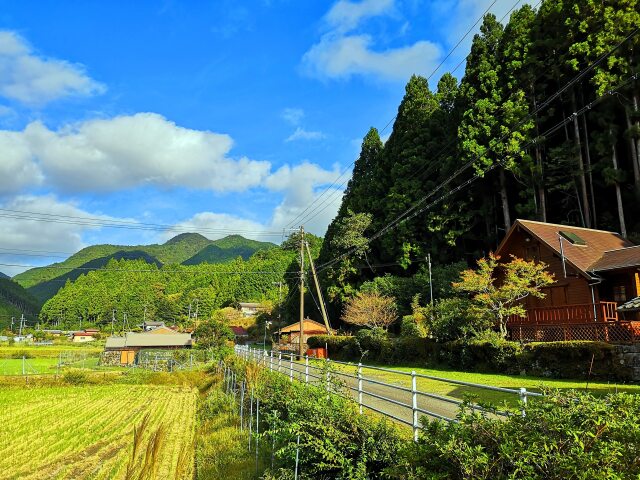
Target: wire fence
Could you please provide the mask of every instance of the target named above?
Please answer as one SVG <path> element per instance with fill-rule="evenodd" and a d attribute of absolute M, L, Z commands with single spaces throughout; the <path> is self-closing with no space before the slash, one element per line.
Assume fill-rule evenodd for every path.
<path fill-rule="evenodd" d="M 247 361 L 256 363 L 270 370 L 289 376 L 291 382 L 295 380 L 310 384 L 324 384 L 327 389 L 332 389 L 332 377 L 337 378 L 344 386 L 344 393 L 334 389 L 334 393 L 345 395 L 357 402 L 361 415 L 366 409 L 377 413 L 412 428 L 414 440 L 417 440 L 420 427 L 420 418 L 424 416 L 449 422 L 456 421 L 456 416 L 462 404 L 466 404 L 471 409 L 483 412 L 490 416 L 505 417 L 516 414 L 525 415 L 528 400 L 532 397 L 543 397 L 541 393 L 529 391 L 525 388 L 513 389 L 474 383 L 405 371 L 332 360 L 320 360 L 307 356 L 299 357 L 294 354 L 254 349 L 247 346 L 237 345 L 235 351 L 237 355 Z M 501 400 L 503 405 L 499 408 L 489 404 L 470 400 L 473 397 L 488 397 Z M 428 385 L 444 387 L 427 389 Z M 393 381 L 386 381 L 387 377 L 392 377 Z M 457 396 L 451 396 L 452 390 Z"/>

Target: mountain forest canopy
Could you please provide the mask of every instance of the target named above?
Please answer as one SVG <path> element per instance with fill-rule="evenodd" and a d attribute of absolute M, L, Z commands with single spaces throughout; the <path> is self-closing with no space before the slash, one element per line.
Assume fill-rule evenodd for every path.
<path fill-rule="evenodd" d="M 636 210 L 640 198 L 640 4 L 637 0 L 579 1 L 544 0 L 536 11 L 527 5 L 513 11 L 507 24 L 503 26 L 492 13 L 485 16 L 479 33 L 475 35 L 462 79 L 458 82 L 451 73 L 445 73 L 432 89 L 425 77 L 411 76 L 388 139 L 384 145 L 375 127 L 367 133 L 337 216 L 328 228 L 319 261 L 328 295 L 340 305 L 367 281 L 389 274 L 402 278 L 424 273 L 425 256 L 430 254 L 436 266 L 463 260 L 469 263 L 495 249 L 516 217 L 614 231 L 637 242 L 640 238 L 640 218 Z M 388 225 L 395 227 L 367 241 Z M 414 206 L 407 216 L 402 213 Z"/>

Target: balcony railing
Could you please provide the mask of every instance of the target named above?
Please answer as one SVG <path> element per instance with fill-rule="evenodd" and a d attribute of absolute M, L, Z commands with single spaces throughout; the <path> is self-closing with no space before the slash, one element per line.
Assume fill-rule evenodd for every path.
<path fill-rule="evenodd" d="M 538 325 L 561 324 L 578 324 L 592 322 L 618 322 L 617 302 L 600 302 L 595 304 L 578 304 L 558 306 L 531 308 L 527 309 L 525 318 L 517 315 L 512 315 L 509 319 L 509 325 Z"/>

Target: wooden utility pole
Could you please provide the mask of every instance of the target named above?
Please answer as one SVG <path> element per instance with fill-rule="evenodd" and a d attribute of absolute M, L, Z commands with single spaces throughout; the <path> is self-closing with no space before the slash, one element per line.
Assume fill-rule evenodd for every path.
<path fill-rule="evenodd" d="M 300 225 L 300 282 L 299 286 L 300 294 L 300 302 L 299 325 L 299 355 L 301 358 L 304 354 L 304 345 L 303 341 L 304 337 L 304 243 L 304 227 Z"/>
<path fill-rule="evenodd" d="M 323 297 L 318 278 L 316 273 L 315 266 L 313 260 L 308 243 L 305 242 L 306 247 L 311 269 L 315 284 L 317 293 L 319 300 L 321 311 L 328 335 L 332 335 L 332 331 L 329 322 Z"/>

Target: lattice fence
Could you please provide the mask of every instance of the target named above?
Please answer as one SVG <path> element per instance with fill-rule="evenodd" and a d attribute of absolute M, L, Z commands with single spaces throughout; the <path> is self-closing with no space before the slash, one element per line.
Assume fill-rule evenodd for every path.
<path fill-rule="evenodd" d="M 576 340 L 593 341 L 600 341 L 610 343 L 633 343 L 640 342 L 640 322 L 619 321 L 617 322 L 602 322 L 530 325 L 532 324 L 510 324 L 509 328 L 511 339 L 515 341 L 531 342 L 572 341 Z"/>

